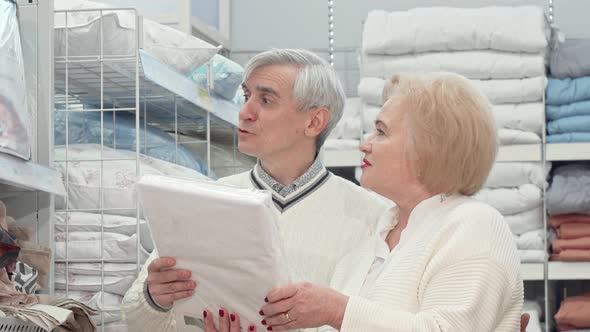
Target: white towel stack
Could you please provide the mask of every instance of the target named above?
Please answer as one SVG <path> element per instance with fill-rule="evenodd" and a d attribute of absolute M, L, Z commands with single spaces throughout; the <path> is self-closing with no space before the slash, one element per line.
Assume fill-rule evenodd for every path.
<path fill-rule="evenodd" d="M 398 12 L 373 11 L 368 14 L 363 31 L 362 56 L 360 60 L 361 76 L 358 92 L 363 104 L 363 130 L 370 133 L 376 115 L 382 105 L 382 93 L 385 81 L 393 75 L 404 72 L 452 71 L 469 78 L 491 101 L 502 145 L 540 143 L 544 120 L 544 106 L 542 102 L 546 84 L 545 69 L 545 50 L 547 46 L 546 26 L 543 9 L 539 7 L 524 6 L 520 7 L 489 7 L 473 9 L 440 7 L 434 8 L 420 8 Z"/>
<path fill-rule="evenodd" d="M 488 178 L 484 188 L 477 193 L 474 197 L 493 206 L 502 214 L 514 235 L 516 244 L 520 254 L 521 262 L 525 263 L 538 262 L 543 262 L 547 255 L 544 238 L 545 233 L 543 229 L 543 187 L 547 185 L 546 180 L 551 164 L 546 164 L 544 171 L 541 163 L 529 163 L 503 162 L 495 164 Z"/>

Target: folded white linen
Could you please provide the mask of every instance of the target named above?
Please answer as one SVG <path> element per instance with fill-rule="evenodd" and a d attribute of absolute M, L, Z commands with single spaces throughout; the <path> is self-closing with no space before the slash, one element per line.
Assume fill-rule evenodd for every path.
<path fill-rule="evenodd" d="M 176 179 L 159 176 L 143 176 L 137 184 L 138 192 L 147 219 L 149 223 L 158 253 L 162 256 L 177 257 L 177 267 L 191 270 L 195 279 L 199 281 L 199 291 L 192 297 L 174 304 L 178 331 L 192 331 L 194 323 L 202 319 L 202 311 L 208 308 L 231 307 L 234 312 L 239 312 L 244 323 L 242 328 L 247 329 L 247 322 L 256 322 L 257 328 L 262 329 L 258 312 L 264 304 L 264 298 L 271 289 L 287 283 L 291 280 L 277 223 L 278 212 L 273 204 L 271 195 L 267 192 L 230 187 L 219 184 Z M 182 230 L 173 233 L 169 230 Z"/>
<path fill-rule="evenodd" d="M 326 150 L 353 150 L 358 151 L 360 143 L 360 140 L 348 139 L 327 139 L 322 147 Z"/>
<path fill-rule="evenodd" d="M 89 291 L 69 290 L 66 295 L 65 290 L 56 290 L 55 293 L 58 296 L 67 297 L 85 304 L 92 308 L 101 312 L 98 316 L 93 316 L 93 321 L 98 324 L 101 324 L 104 315 L 104 324 L 119 321 L 123 318 L 122 317 L 120 309 L 123 296 L 107 292 L 95 292 Z"/>
<path fill-rule="evenodd" d="M 543 227 L 543 215 L 544 211 L 542 206 L 523 212 L 517 214 L 509 215 L 505 215 L 504 218 L 506 222 L 510 228 L 513 234 L 521 235 L 527 232 L 538 229 Z"/>
<path fill-rule="evenodd" d="M 364 24 L 362 49 L 365 53 L 376 54 L 389 54 L 394 55 L 435 51 L 476 50 L 492 49 L 501 51 L 538 53 L 543 51 L 548 43 L 545 26 L 544 12 L 541 7 L 533 6 L 516 7 L 453 8 L 445 7 L 438 7 L 416 8 L 405 11 L 388 12 L 381 10 L 370 11 Z"/>
<path fill-rule="evenodd" d="M 124 296 L 127 290 L 129 289 L 136 278 L 131 276 L 123 277 L 104 276 L 106 277 L 102 278 L 99 276 L 92 276 L 72 274 L 70 273 L 67 280 L 67 286 L 69 290 L 86 291 L 91 291 L 96 292 L 103 291 L 117 295 Z M 55 288 L 57 289 L 66 290 L 66 281 L 65 274 L 57 273 L 55 275 Z"/>
<path fill-rule="evenodd" d="M 547 252 L 544 250 L 518 250 L 519 256 L 520 254 L 520 259 L 521 263 L 540 263 L 544 262 L 547 256 Z"/>
<path fill-rule="evenodd" d="M 358 116 L 352 117 L 344 117 L 339 121 L 337 125 L 332 131 L 329 136 L 329 139 L 359 139 L 361 135 L 361 121 L 360 116 L 356 115 Z"/>
<path fill-rule="evenodd" d="M 525 184 L 533 184 L 541 188 L 543 188 L 546 184 L 546 179 L 551 167 L 551 163 L 546 163 L 544 170 L 542 163 L 524 162 L 496 162 L 493 167 L 484 186 L 492 188 L 511 187 L 516 187 Z"/>
<path fill-rule="evenodd" d="M 508 145 L 531 144 L 537 144 L 542 142 L 541 137 L 535 133 L 512 129 L 498 129 L 498 137 L 501 145 Z"/>
<path fill-rule="evenodd" d="M 505 53 L 490 51 L 466 51 L 462 52 L 434 53 L 424 53 L 416 55 L 390 56 L 363 54 L 361 60 L 361 77 L 372 77 L 387 78 L 395 74 L 406 72 L 419 72 L 446 71 L 458 73 L 470 79 L 518 79 L 545 76 L 545 61 L 543 54 Z"/>
<path fill-rule="evenodd" d="M 104 276 L 136 276 L 138 272 L 137 264 L 133 263 L 104 263 L 104 268 L 101 263 L 69 263 L 67 266 L 68 273 L 71 273 L 83 275 L 87 275 L 100 276 L 104 269 Z M 56 273 L 65 273 L 66 269 L 66 263 L 55 263 L 55 269 Z"/>
<path fill-rule="evenodd" d="M 101 232 L 70 232 L 68 237 L 67 246 L 67 259 L 84 259 L 97 260 L 102 258 L 106 260 L 112 260 L 132 262 L 136 262 L 137 258 L 137 235 L 128 236 L 121 234 L 104 232 L 101 240 Z M 66 250 L 65 233 L 56 233 L 55 238 L 55 258 L 59 260 L 66 260 Z M 149 255 L 144 248 L 140 246 L 139 257 L 140 262 L 144 262 Z"/>
<path fill-rule="evenodd" d="M 544 237 L 545 233 L 542 228 L 535 230 L 529 231 L 517 236 L 515 235 L 516 244 L 518 249 L 527 250 L 540 250 L 545 248 Z"/>
<path fill-rule="evenodd" d="M 543 130 L 543 126 L 545 122 L 545 108 L 543 103 L 526 103 L 522 104 L 512 104 L 494 105 L 492 111 L 496 124 L 497 128 L 508 129 L 514 129 L 541 134 Z"/>
<path fill-rule="evenodd" d="M 140 231 L 147 231 L 147 224 L 145 220 L 132 217 L 95 213 L 75 212 L 55 212 L 55 229 L 59 232 L 66 232 L 66 223 L 69 232 L 101 232 L 101 221 L 102 223 L 102 228 L 106 232 L 123 234 L 129 236 L 137 233 L 137 224 L 140 223 Z"/>
<path fill-rule="evenodd" d="M 484 188 L 475 194 L 474 198 L 483 201 L 497 209 L 501 214 L 506 215 L 514 214 L 530 210 L 539 206 L 542 205 L 542 190 L 538 187 L 532 184 L 524 184 L 518 187 L 506 188 Z"/>
<path fill-rule="evenodd" d="M 502 104 L 516 104 L 540 101 L 543 99 L 545 88 L 547 81 L 546 77 L 541 76 L 532 78 L 516 79 L 492 80 L 471 80 L 471 82 L 483 92 L 493 105 Z M 378 106 L 382 106 L 383 102 L 383 90 L 385 82 L 384 78 L 368 77 L 363 77 L 360 82 L 358 88 L 358 94 L 364 103 Z"/>

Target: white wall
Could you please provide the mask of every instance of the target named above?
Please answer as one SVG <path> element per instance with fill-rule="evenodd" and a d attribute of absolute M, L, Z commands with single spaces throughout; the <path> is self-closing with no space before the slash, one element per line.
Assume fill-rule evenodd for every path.
<path fill-rule="evenodd" d="M 590 38 L 590 24 L 588 20 L 588 13 L 590 13 L 590 1 L 586 0 L 554 0 L 554 21 L 566 35 L 571 38 Z"/>

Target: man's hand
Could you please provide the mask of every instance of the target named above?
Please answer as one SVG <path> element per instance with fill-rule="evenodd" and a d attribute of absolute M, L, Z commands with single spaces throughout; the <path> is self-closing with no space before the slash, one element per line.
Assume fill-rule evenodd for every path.
<path fill-rule="evenodd" d="M 165 308 L 173 306 L 174 301 L 192 296 L 197 285 L 196 281 L 191 280 L 191 271 L 180 269 L 172 269 L 176 264 L 176 259 L 168 257 L 161 257 L 152 261 L 148 267 L 148 276 L 147 278 L 148 290 L 153 300 L 160 306 Z"/>

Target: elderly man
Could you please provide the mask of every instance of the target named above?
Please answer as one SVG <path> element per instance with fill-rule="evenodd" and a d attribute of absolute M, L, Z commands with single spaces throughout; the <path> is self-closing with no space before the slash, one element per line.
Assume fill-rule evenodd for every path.
<path fill-rule="evenodd" d="M 287 257 L 297 278 L 328 286 L 337 262 L 363 238 L 371 235 L 374 224 L 388 206 L 386 200 L 328 172 L 317 158 L 319 149 L 342 116 L 345 94 L 332 67 L 313 53 L 303 50 L 276 49 L 256 55 L 246 66 L 243 85 L 245 103 L 240 111 L 239 148 L 241 152 L 258 158 L 258 163 L 251 171 L 221 179 L 219 182 L 245 188 L 255 188 L 271 191 L 276 208 L 280 211 L 279 222 Z M 155 251 L 149 258 L 135 283 L 123 299 L 123 310 L 130 331 L 175 331 L 175 321 L 170 309 L 174 301 L 191 296 L 198 290 L 198 280 L 192 280 L 190 271 L 174 269 L 175 259 L 168 257 L 158 258 Z M 219 314 L 228 325 L 231 313 L 220 310 Z"/>

